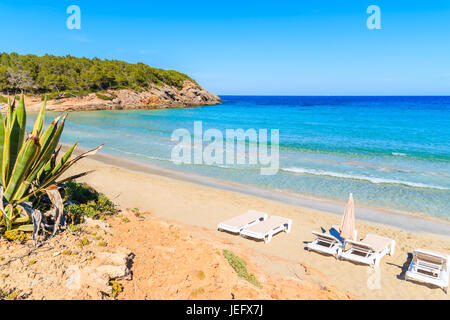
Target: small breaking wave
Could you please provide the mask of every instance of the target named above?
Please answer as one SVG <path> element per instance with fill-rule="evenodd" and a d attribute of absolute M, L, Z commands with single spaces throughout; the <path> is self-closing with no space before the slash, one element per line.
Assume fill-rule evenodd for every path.
<path fill-rule="evenodd" d="M 171 159 L 164 158 L 153 156 L 148 155 L 139 153 L 130 152 L 115 148 L 111 147 L 108 148 L 115 151 L 116 151 L 120 153 L 130 155 L 130 156 L 141 157 L 153 160 L 163 161 L 172 162 Z"/>
<path fill-rule="evenodd" d="M 360 175 L 354 175 L 334 172 L 322 170 L 309 169 L 294 167 L 289 168 L 282 168 L 281 171 L 289 172 L 299 174 L 306 174 L 318 176 L 326 176 L 346 179 L 359 180 L 367 181 L 376 184 L 389 184 L 406 185 L 411 187 L 424 188 L 436 189 L 443 190 L 450 190 L 450 188 L 439 186 L 429 185 L 421 183 L 391 179 L 380 178 L 364 176 Z"/>

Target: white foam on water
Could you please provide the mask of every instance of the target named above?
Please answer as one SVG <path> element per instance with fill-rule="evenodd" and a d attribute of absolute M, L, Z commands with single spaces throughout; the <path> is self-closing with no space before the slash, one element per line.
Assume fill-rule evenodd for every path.
<path fill-rule="evenodd" d="M 422 188 L 427 188 L 443 190 L 450 190 L 450 188 L 443 187 L 441 186 L 429 185 L 421 183 L 391 179 L 373 177 L 358 175 L 354 175 L 334 172 L 322 170 L 310 169 L 301 168 L 297 167 L 292 167 L 290 168 L 282 168 L 281 171 L 290 172 L 298 174 L 306 174 L 320 176 L 327 176 L 346 179 L 361 180 L 367 181 L 376 184 L 390 184 L 405 185 L 413 187 Z"/>

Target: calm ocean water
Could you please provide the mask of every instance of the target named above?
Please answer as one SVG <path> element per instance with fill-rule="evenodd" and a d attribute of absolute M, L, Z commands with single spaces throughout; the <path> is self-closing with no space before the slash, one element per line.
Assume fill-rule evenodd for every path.
<path fill-rule="evenodd" d="M 199 108 L 177 109 L 78 112 L 70 114 L 62 140 L 65 144 L 78 140 L 83 147 L 93 147 L 101 143 L 106 143 L 103 151 L 143 162 L 155 164 L 227 181 L 332 199 L 345 200 L 352 191 L 356 202 L 367 205 L 422 213 L 443 218 L 450 218 L 450 97 L 268 97 L 224 96 L 222 105 Z M 280 129 L 280 171 L 275 176 L 262 176 L 256 166 L 176 165 L 170 161 L 172 147 L 178 143 L 170 141 L 171 133 L 178 128 L 186 128 L 193 132 L 193 121 L 203 121 L 203 129 L 216 128 L 224 132 L 228 129 Z"/>

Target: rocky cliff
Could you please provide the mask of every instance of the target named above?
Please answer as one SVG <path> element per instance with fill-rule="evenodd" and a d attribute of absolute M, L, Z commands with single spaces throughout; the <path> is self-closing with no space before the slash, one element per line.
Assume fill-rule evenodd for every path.
<path fill-rule="evenodd" d="M 95 110 L 145 109 L 172 108 L 192 107 L 197 106 L 211 105 L 220 103 L 220 99 L 217 95 L 213 94 L 194 83 L 190 81 L 185 81 L 182 87 L 178 88 L 165 85 L 161 86 L 154 85 L 149 90 L 138 92 L 127 89 L 114 90 L 110 90 L 100 93 L 92 93 L 83 97 L 58 98 L 47 102 L 47 110 L 52 111 L 72 111 Z M 27 107 L 31 110 L 36 110 L 40 107 L 42 103 L 39 97 L 26 98 Z"/>

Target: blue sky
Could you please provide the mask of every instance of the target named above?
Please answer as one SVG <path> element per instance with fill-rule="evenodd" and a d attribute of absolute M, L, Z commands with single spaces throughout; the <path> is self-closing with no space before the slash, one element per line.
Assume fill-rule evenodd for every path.
<path fill-rule="evenodd" d="M 311 95 L 450 95 L 450 0 L 413 1 L 393 0 L 384 1 L 342 0 L 300 1 L 266 0 L 152 1 L 74 1 L 4 1 L 0 3 L 0 29 L 2 42 L 0 51 L 26 53 L 82 56 L 124 60 L 130 62 L 143 62 L 155 67 L 178 70 L 187 73 L 209 90 L 219 94 Z M 81 30 L 66 29 L 66 8 L 73 3 L 81 8 Z M 381 30 L 370 30 L 366 27 L 367 7 L 373 3 L 381 8 Z"/>

